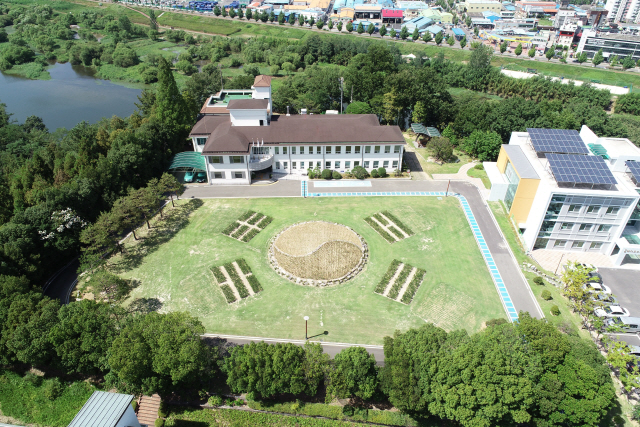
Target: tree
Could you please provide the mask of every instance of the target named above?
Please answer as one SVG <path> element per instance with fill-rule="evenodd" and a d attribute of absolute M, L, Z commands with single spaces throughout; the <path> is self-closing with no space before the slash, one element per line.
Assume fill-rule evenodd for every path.
<path fill-rule="evenodd" d="M 481 161 L 494 161 L 498 156 L 502 141 L 499 135 L 493 131 L 486 131 L 486 132 L 475 130 L 469 137 L 465 138 L 462 149 L 470 155 L 477 158 Z"/>
<path fill-rule="evenodd" d="M 363 31 L 365 31 L 362 23 L 361 21 L 358 25 L 357 30 L 358 34 L 361 34 L 365 32 Z"/>
<path fill-rule="evenodd" d="M 333 28 L 334 27 L 333 20 L 329 19 L 328 24 L 328 29 L 331 31 Z"/>
<path fill-rule="evenodd" d="M 219 6 L 215 6 L 214 11 L 213 11 L 216 16 L 220 16 L 221 12 L 220 8 Z"/>
<path fill-rule="evenodd" d="M 242 8 L 239 8 L 237 14 L 239 19 L 243 19 L 244 15 L 244 12 Z"/>
<path fill-rule="evenodd" d="M 154 115 L 156 119 L 167 127 L 176 138 L 176 146 L 174 152 L 182 148 L 184 138 L 187 135 L 193 119 L 182 96 L 179 92 L 168 62 L 161 56 L 158 61 L 158 81 L 156 93 L 156 101 L 154 105 Z"/>
<path fill-rule="evenodd" d="M 600 64 L 604 61 L 603 51 L 601 48 L 594 56 L 592 59 L 592 63 L 596 66 Z"/>
<path fill-rule="evenodd" d="M 235 9 L 231 8 L 229 11 L 229 17 L 233 19 L 234 17 L 235 19 L 236 15 Z"/>
<path fill-rule="evenodd" d="M 251 9 L 247 9 L 245 15 L 247 20 L 250 20 L 252 17 L 252 11 Z M 217 6 L 216 7 L 217 9 Z"/>
<path fill-rule="evenodd" d="M 329 355 L 324 353 L 321 345 L 317 343 L 312 343 L 307 341 L 304 346 L 304 358 L 302 368 L 306 384 L 308 394 L 312 396 L 316 395 L 319 389 L 325 382 L 329 369 Z"/>
<path fill-rule="evenodd" d="M 118 307 L 115 307 L 89 300 L 83 300 L 78 302 L 62 306 L 58 313 L 58 323 L 53 326 L 49 332 L 48 336 L 59 358 L 62 365 L 68 373 L 80 373 L 86 375 L 105 373 L 109 368 L 107 362 L 108 352 L 114 339 L 118 334 L 117 312 L 122 310 Z"/>
<path fill-rule="evenodd" d="M 447 162 L 453 155 L 453 146 L 451 142 L 448 138 L 442 137 L 437 137 L 432 139 L 429 143 L 431 149 L 435 158 L 440 160 L 443 162 Z"/>
<path fill-rule="evenodd" d="M 582 64 L 583 63 L 587 61 L 588 57 L 586 53 L 587 52 L 582 52 L 576 56 L 577 61 Z"/>
<path fill-rule="evenodd" d="M 554 57 L 555 53 L 555 51 L 554 47 L 550 47 L 552 48 L 548 49 L 545 55 L 548 60 L 550 60 Z"/>
<path fill-rule="evenodd" d="M 255 77 L 260 74 L 260 71 L 258 65 L 254 64 L 248 64 L 243 67 L 243 69 L 244 73 L 250 76 Z"/>
<path fill-rule="evenodd" d="M 442 32 L 438 32 L 435 36 L 435 43 L 438 45 L 442 44 L 443 38 Z"/>
<path fill-rule="evenodd" d="M 276 18 L 275 15 L 274 11 L 272 10 L 269 14 L 269 22 L 274 22 Z"/>
<path fill-rule="evenodd" d="M 455 38 L 453 36 L 449 36 L 447 40 L 447 44 L 449 44 L 449 46 L 454 46 L 455 42 Z"/>
<path fill-rule="evenodd" d="M 280 11 L 282 12 L 278 14 L 278 24 L 280 25 L 284 25 L 285 23 L 285 16 L 283 11 Z"/>
<path fill-rule="evenodd" d="M 373 112 L 371 107 L 368 103 L 360 101 L 354 101 L 347 106 L 346 110 L 346 114 L 370 114 Z"/>
<path fill-rule="evenodd" d="M 393 91 L 388 93 L 384 94 L 383 100 L 383 104 L 382 115 L 384 119 L 388 125 L 396 122 L 400 110 L 397 104 L 397 95 Z"/>
<path fill-rule="evenodd" d="M 391 39 L 396 38 L 396 30 L 393 28 L 392 27 L 389 34 Z"/>
<path fill-rule="evenodd" d="M 178 61 L 175 65 L 176 70 L 186 75 L 191 75 L 195 73 L 197 73 L 198 69 L 197 68 L 194 64 L 190 62 L 185 60 L 180 60 L 182 61 Z"/>
<path fill-rule="evenodd" d="M 516 56 L 520 56 L 522 54 L 523 48 L 522 43 L 519 43 L 514 52 Z"/>
<path fill-rule="evenodd" d="M 502 43 L 500 44 L 499 49 L 501 54 L 502 54 L 506 51 L 508 46 L 508 42 L 506 40 Z"/>
<path fill-rule="evenodd" d="M 338 32 L 341 32 L 343 26 L 342 21 L 338 21 L 337 26 Z"/>
<path fill-rule="evenodd" d="M 612 68 L 618 65 L 619 61 L 619 59 L 618 55 L 614 55 L 610 57 L 609 61 L 610 65 Z"/>
<path fill-rule="evenodd" d="M 417 27 L 416 27 L 413 32 L 412 35 L 412 40 L 415 42 L 419 37 L 419 33 Z"/>
<path fill-rule="evenodd" d="M 285 62 L 284 64 L 283 62 L 282 68 L 286 73 L 290 75 L 294 73 L 296 71 L 296 67 L 290 62 Z"/>
<path fill-rule="evenodd" d="M 120 332 L 111 345 L 108 361 L 111 371 L 107 376 L 107 384 L 123 392 L 151 394 L 156 393 L 165 394 L 182 389 L 200 389 L 199 384 L 209 378 L 208 366 L 216 358 L 206 347 L 200 336 L 206 331 L 200 322 L 186 313 L 178 312 L 163 314 L 151 313 L 133 318 Z"/>
<path fill-rule="evenodd" d="M 477 36 L 479 35 L 479 27 L 475 26 L 477 27 L 474 27 L 474 35 Z"/>
<path fill-rule="evenodd" d="M 387 30 L 386 25 L 385 27 L 384 25 L 380 28 L 379 33 L 382 39 L 387 33 Z"/>
<path fill-rule="evenodd" d="M 408 30 L 406 26 L 402 26 L 400 33 L 400 37 L 402 40 L 406 40 L 409 35 Z"/>
<path fill-rule="evenodd" d="M 483 74 L 490 66 L 492 54 L 492 49 L 485 45 L 480 45 L 479 47 L 473 50 L 470 59 L 469 64 L 471 71 L 476 72 L 480 69 Z"/>
<path fill-rule="evenodd" d="M 305 22 L 305 19 L 303 15 L 299 15 L 298 21 L 300 26 L 304 26 Z"/>
<path fill-rule="evenodd" d="M 371 23 L 370 23 L 367 28 L 367 32 L 370 36 L 371 35 L 373 34 L 375 30 L 375 26 Z"/>
<path fill-rule="evenodd" d="M 312 15 L 309 19 L 309 23 L 308 21 L 310 27 L 314 27 L 313 26 L 315 22 L 315 19 Z"/>
<path fill-rule="evenodd" d="M 350 347 L 344 349 L 334 357 L 334 366 L 329 375 L 329 384 L 327 388 L 327 401 L 332 397 L 343 398 L 358 397 L 365 400 L 370 399 L 377 389 L 378 383 L 376 364 L 374 356 L 368 353 L 364 347 Z"/>
<path fill-rule="evenodd" d="M 319 19 L 316 25 L 317 28 L 321 30 L 322 29 L 324 25 L 324 21 L 320 19 L 320 21 Z"/>
<path fill-rule="evenodd" d="M 184 85 L 184 90 L 189 92 L 194 99 L 197 111 L 192 112 L 193 115 L 197 115 L 201 107 L 211 95 L 211 94 L 219 92 L 222 86 L 222 80 L 221 69 L 213 63 L 205 64 L 199 73 L 194 73 L 191 78 L 186 81 Z"/>
<path fill-rule="evenodd" d="M 222 17 L 227 17 L 228 15 L 228 13 L 226 7 L 222 7 L 221 13 Z"/>
<path fill-rule="evenodd" d="M 461 40 L 460 43 L 460 44 L 461 49 L 465 49 L 464 48 L 467 44 L 467 40 L 465 35 Z"/>
<path fill-rule="evenodd" d="M 138 64 L 139 59 L 135 51 L 128 45 L 124 43 L 118 43 L 112 55 L 113 59 L 113 64 L 119 67 L 126 68 Z"/>
<path fill-rule="evenodd" d="M 432 39 L 432 37 L 430 31 L 425 31 L 423 35 L 423 41 L 426 43 L 430 42 Z"/>
<path fill-rule="evenodd" d="M 536 52 L 535 47 L 531 47 L 533 48 L 530 48 L 528 52 L 528 56 L 531 58 L 534 58 Z"/>
<path fill-rule="evenodd" d="M 412 117 L 412 122 L 415 123 L 423 123 L 427 118 L 427 111 L 425 106 L 422 101 L 417 101 L 414 107 Z"/>
<path fill-rule="evenodd" d="M 178 198 L 186 190 L 185 186 L 176 179 L 175 176 L 169 173 L 164 173 L 161 177 L 159 183 L 159 187 L 163 192 L 168 192 L 171 198 L 172 206 L 176 207 L 175 206 L 173 199 L 174 194 Z"/>

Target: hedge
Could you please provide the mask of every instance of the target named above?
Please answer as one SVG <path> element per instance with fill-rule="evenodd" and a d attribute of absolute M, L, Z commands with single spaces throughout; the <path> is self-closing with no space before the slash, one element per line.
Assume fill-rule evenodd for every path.
<path fill-rule="evenodd" d="M 260 232 L 260 230 L 253 228 L 247 232 L 242 238 L 241 241 L 244 242 L 248 242 Z"/>
<path fill-rule="evenodd" d="M 254 294 L 259 292 L 263 290 L 263 289 L 260 284 L 256 277 L 253 274 L 249 276 L 245 276 L 250 285 L 254 293 Z"/>
<path fill-rule="evenodd" d="M 388 295 L 389 298 L 394 299 L 398 296 L 399 292 L 406 281 L 406 280 L 413 268 L 413 267 L 405 263 L 402 270 L 396 279 Z"/>
<path fill-rule="evenodd" d="M 390 243 L 394 243 L 396 240 L 388 233 L 377 223 L 370 217 L 364 219 L 372 228 L 386 240 Z"/>
<path fill-rule="evenodd" d="M 420 286 L 427 271 L 418 268 L 414 276 L 408 286 L 402 298 L 402 303 L 407 304 L 411 303 L 415 294 Z"/>
<path fill-rule="evenodd" d="M 404 224 L 396 217 L 388 211 L 384 210 L 386 211 L 382 211 L 382 214 L 390 220 L 399 228 L 404 231 L 407 235 L 412 235 L 414 234 L 412 230 L 407 226 Z"/>
<path fill-rule="evenodd" d="M 233 238 L 237 239 L 245 233 L 250 227 L 246 225 L 243 225 L 237 229 L 231 236 Z"/>
<path fill-rule="evenodd" d="M 211 270 L 213 272 L 214 276 L 218 283 L 218 284 L 222 284 L 226 282 L 227 280 L 226 278 L 220 269 L 220 267 L 212 267 Z"/>
<path fill-rule="evenodd" d="M 244 283 L 240 283 L 239 285 L 235 285 L 241 299 L 243 299 L 249 296 L 250 295 L 248 290 Z"/>
<path fill-rule="evenodd" d="M 228 236 L 240 225 L 235 221 L 230 224 L 224 229 L 223 229 L 222 233 Z"/>
<path fill-rule="evenodd" d="M 250 210 L 246 212 L 238 218 L 238 221 L 245 221 L 251 217 L 255 212 Z"/>
<path fill-rule="evenodd" d="M 255 215 L 252 218 L 247 221 L 246 220 L 247 224 L 253 225 L 260 221 L 261 219 L 265 217 L 265 215 L 259 213 Z"/>
<path fill-rule="evenodd" d="M 232 281 L 234 285 L 242 297 L 242 294 L 240 290 L 241 287 L 244 287 L 243 283 L 238 274 L 235 268 L 232 263 L 226 263 L 228 264 L 224 264 L 224 267 Z"/>
<path fill-rule="evenodd" d="M 387 226 L 392 225 L 379 214 L 381 213 L 377 213 L 372 216 L 372 217 L 379 221 L 381 225 Z"/>
<path fill-rule="evenodd" d="M 374 292 L 382 295 L 387 286 L 389 282 L 397 270 L 401 262 L 397 260 L 393 260 L 387 271 L 377 286 Z"/>
<path fill-rule="evenodd" d="M 265 228 L 273 221 L 273 218 L 266 216 L 257 224 L 257 227 L 261 229 L 261 230 Z"/>
<path fill-rule="evenodd" d="M 236 262 L 243 274 L 249 274 L 251 273 L 251 269 L 250 268 L 244 259 L 237 259 Z"/>
<path fill-rule="evenodd" d="M 236 298 L 232 290 L 229 285 L 223 285 L 219 287 L 221 288 L 226 299 L 228 303 L 232 303 L 236 301 Z"/>

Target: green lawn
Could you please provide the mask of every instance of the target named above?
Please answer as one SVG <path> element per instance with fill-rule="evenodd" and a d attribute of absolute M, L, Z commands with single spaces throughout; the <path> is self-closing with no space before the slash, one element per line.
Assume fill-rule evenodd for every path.
<path fill-rule="evenodd" d="M 138 283 L 125 304 L 137 298 L 156 298 L 162 305 L 161 311 L 189 311 L 201 320 L 208 332 L 299 339 L 304 336 L 303 316 L 310 315 L 309 336 L 328 332 L 322 339 L 329 341 L 381 344 L 384 336 L 432 321 L 447 330 L 463 328 L 471 332 L 479 330 L 487 319 L 505 317 L 493 284 L 457 200 L 453 198 L 438 199 L 434 197 L 395 198 L 312 199 L 227 199 L 183 201 L 179 208 L 167 210 L 172 216 L 136 245 L 130 242 L 129 257 L 114 259 L 114 270 Z M 276 274 L 267 263 L 268 240 L 277 232 L 293 223 L 310 220 L 327 220 L 350 226 L 369 243 L 370 257 L 363 272 L 347 283 L 329 288 L 311 288 L 294 284 Z M 265 289 L 257 295 L 228 306 L 208 267 L 244 258 Z M 394 258 L 426 270 L 428 274 L 409 307 L 376 294 L 374 290 Z M 220 234 L 227 225 L 247 210 L 259 212 L 275 218 L 271 224 L 248 243 L 242 243 Z M 382 205 L 414 231 L 415 235 L 391 245 L 365 222 L 364 218 L 380 211 Z"/>
<path fill-rule="evenodd" d="M 473 168 L 471 168 L 467 173 L 467 175 L 471 177 L 480 178 L 487 189 L 491 189 L 491 181 L 490 181 L 486 172 L 484 169 L 480 170 Z"/>

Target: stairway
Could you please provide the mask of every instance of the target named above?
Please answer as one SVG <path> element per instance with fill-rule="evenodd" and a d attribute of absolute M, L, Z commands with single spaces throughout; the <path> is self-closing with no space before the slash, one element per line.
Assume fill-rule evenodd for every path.
<path fill-rule="evenodd" d="M 160 396 L 157 393 L 152 396 L 143 396 L 140 398 L 137 412 L 137 416 L 139 423 L 143 426 L 153 427 L 156 419 L 158 418 L 158 412 L 161 400 Z"/>

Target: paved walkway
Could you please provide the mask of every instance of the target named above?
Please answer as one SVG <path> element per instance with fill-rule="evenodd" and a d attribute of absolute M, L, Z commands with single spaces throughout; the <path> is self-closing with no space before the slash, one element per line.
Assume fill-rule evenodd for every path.
<path fill-rule="evenodd" d="M 484 184 L 480 178 L 470 177 L 467 172 L 474 167 L 478 163 L 472 162 L 474 163 L 468 163 L 462 166 L 456 174 L 433 174 L 433 178 L 436 180 L 452 180 L 465 181 L 470 183 L 476 186 L 480 191 L 484 199 L 487 201 L 491 190 L 487 190 Z"/>
<path fill-rule="evenodd" d="M 612 257 L 600 253 L 578 252 L 566 252 L 554 250 L 541 249 L 537 249 L 530 252 L 531 257 L 537 261 L 543 268 L 557 275 L 561 275 L 563 271 L 562 266 L 571 261 L 592 264 L 598 267 L 613 267 Z"/>

